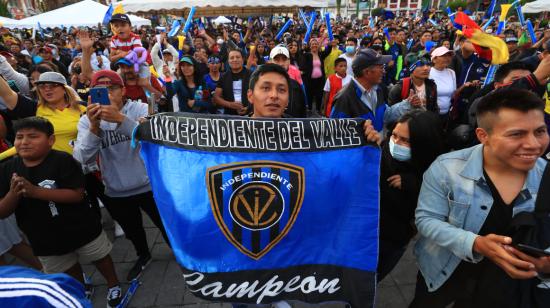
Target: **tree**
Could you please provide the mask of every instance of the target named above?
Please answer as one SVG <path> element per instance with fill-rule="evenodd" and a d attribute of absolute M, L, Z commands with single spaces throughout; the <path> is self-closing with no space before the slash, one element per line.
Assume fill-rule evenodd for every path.
<path fill-rule="evenodd" d="M 374 9 L 371 12 L 371 16 L 376 17 L 374 16 L 379 16 L 379 17 L 384 15 L 385 9 L 380 7 L 378 7 Z"/>
<path fill-rule="evenodd" d="M 466 9 L 468 2 L 465 0 L 455 0 L 453 1 L 449 1 L 448 3 L 448 7 L 450 7 L 453 12 L 457 10 L 460 6 L 461 7 L 464 9 Z"/>
<path fill-rule="evenodd" d="M 0 0 L 0 16 L 11 18 L 11 15 L 8 8 L 8 1 L 6 0 Z"/>
<path fill-rule="evenodd" d="M 340 15 L 341 5 L 341 0 L 336 0 L 337 14 L 338 15 Z"/>

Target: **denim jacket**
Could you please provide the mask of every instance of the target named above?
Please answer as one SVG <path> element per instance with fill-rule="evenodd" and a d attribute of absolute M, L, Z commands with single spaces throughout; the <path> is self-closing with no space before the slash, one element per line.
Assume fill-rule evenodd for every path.
<path fill-rule="evenodd" d="M 482 260 L 482 256 L 473 252 L 473 244 L 493 204 L 493 199 L 487 183 L 483 175 L 483 145 L 478 145 L 473 147 L 445 154 L 437 158 L 424 175 L 422 186 L 415 215 L 415 220 L 420 236 L 414 250 L 420 271 L 425 279 L 429 291 L 435 291 L 444 284 L 462 260 L 469 262 L 476 263 Z M 513 215 L 525 211 L 533 211 L 538 189 L 546 163 L 543 159 L 539 158 L 534 168 L 529 171 L 523 188 L 515 202 L 514 206 Z"/>

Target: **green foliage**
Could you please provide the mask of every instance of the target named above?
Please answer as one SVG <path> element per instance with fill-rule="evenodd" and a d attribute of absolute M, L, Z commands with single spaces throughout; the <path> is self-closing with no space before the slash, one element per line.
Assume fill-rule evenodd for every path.
<path fill-rule="evenodd" d="M 6 0 L 0 0 L 0 16 L 11 18 L 11 15 L 8 9 L 8 1 Z"/>
<path fill-rule="evenodd" d="M 459 7 L 462 7 L 464 9 L 466 9 L 468 2 L 465 0 L 455 0 L 453 1 L 449 1 L 447 4 L 448 8 L 449 6 L 454 13 Z"/>
<path fill-rule="evenodd" d="M 371 14 L 371 16 L 380 16 L 384 15 L 384 8 L 381 8 L 380 7 L 372 9 Z"/>

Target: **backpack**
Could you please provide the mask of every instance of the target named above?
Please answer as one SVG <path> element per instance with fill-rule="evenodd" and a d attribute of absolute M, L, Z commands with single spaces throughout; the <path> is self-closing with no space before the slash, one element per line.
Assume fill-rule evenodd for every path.
<path fill-rule="evenodd" d="M 410 77 L 406 77 L 402 79 L 402 80 L 401 99 L 404 100 L 407 98 L 408 98 L 410 89 L 411 82 L 411 78 Z"/>

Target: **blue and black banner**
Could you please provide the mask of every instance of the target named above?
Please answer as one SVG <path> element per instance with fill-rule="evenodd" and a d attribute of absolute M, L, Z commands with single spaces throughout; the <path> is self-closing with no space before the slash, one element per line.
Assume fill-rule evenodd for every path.
<path fill-rule="evenodd" d="M 269 303 L 281 300 L 297 300 L 309 303 L 332 301 L 348 302 L 353 307 L 372 307 L 374 301 L 378 244 L 379 188 L 379 148 L 365 144 L 362 119 L 261 119 L 179 113 L 163 113 L 152 117 L 138 127 L 137 135 L 156 201 L 177 261 L 181 265 L 188 288 L 197 296 L 214 301 L 237 303 Z"/>

